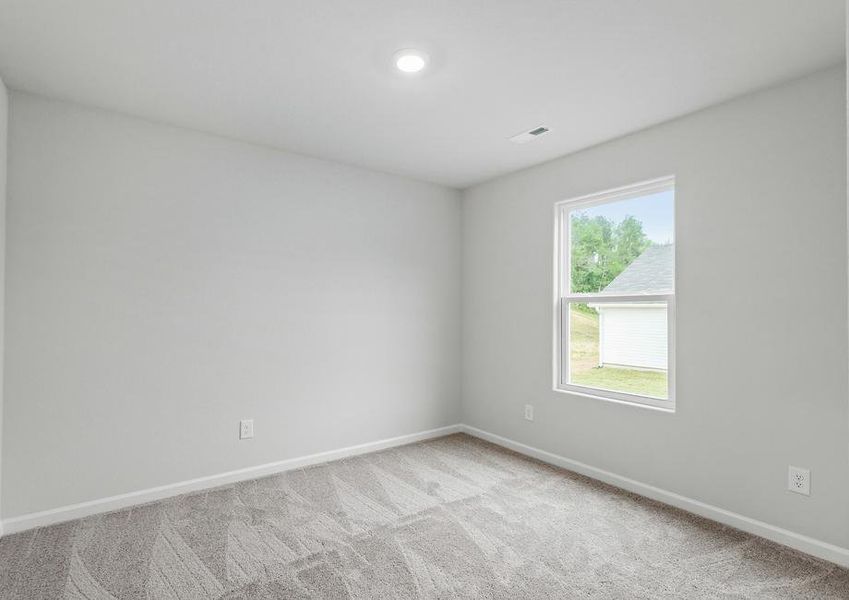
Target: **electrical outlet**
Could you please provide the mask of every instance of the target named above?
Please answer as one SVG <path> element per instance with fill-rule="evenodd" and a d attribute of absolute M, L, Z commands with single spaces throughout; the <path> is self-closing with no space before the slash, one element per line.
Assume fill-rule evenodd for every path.
<path fill-rule="evenodd" d="M 240 421 L 239 439 L 249 439 L 254 437 L 254 426 L 253 419 L 244 419 Z"/>
<path fill-rule="evenodd" d="M 533 421 L 534 419 L 534 409 L 533 405 L 527 404 L 526 403 L 524 410 L 524 418 L 529 421 Z"/>
<path fill-rule="evenodd" d="M 810 495 L 810 471 L 807 469 L 791 466 L 788 469 L 788 489 L 792 492 L 805 495 Z"/>

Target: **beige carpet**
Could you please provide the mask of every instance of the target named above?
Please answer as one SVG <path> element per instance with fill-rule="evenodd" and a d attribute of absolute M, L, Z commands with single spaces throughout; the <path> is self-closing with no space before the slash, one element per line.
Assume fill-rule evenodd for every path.
<path fill-rule="evenodd" d="M 444 598 L 563 599 L 766 598 L 823 599 L 849 598 L 849 572 L 753 537 L 513 454 L 463 434 L 220 488 L 0 539 L 0 596 L 4 599 L 157 599 Z"/>

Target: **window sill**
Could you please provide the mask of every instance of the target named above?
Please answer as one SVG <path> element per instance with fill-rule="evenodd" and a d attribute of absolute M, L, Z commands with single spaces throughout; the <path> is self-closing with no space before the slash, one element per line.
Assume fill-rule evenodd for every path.
<path fill-rule="evenodd" d="M 562 384 L 553 386 L 553 391 L 560 393 L 573 395 L 600 400 L 612 403 L 636 407 L 673 415 L 676 411 L 674 400 L 663 400 L 627 394 L 617 393 L 616 396 L 608 395 L 602 390 L 569 384 Z"/>

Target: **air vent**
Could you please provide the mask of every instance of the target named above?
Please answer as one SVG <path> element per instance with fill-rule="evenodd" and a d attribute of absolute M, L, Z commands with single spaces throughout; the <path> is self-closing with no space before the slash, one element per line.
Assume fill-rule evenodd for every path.
<path fill-rule="evenodd" d="M 548 128 L 544 126 L 539 126 L 527 131 L 523 132 L 509 138 L 510 141 L 519 144 L 527 143 L 550 132 Z"/>

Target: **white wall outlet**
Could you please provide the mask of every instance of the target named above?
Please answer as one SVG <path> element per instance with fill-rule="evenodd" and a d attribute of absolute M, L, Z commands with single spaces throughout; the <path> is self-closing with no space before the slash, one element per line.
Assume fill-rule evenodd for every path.
<path fill-rule="evenodd" d="M 240 421 L 239 439 L 249 439 L 254 437 L 254 424 L 253 419 L 244 419 Z"/>
<path fill-rule="evenodd" d="M 524 418 L 529 421 L 533 421 L 534 419 L 534 409 L 533 405 L 527 404 L 526 404 L 524 408 Z"/>
<path fill-rule="evenodd" d="M 810 471 L 807 469 L 791 466 L 788 469 L 788 489 L 792 492 L 810 496 Z"/>

